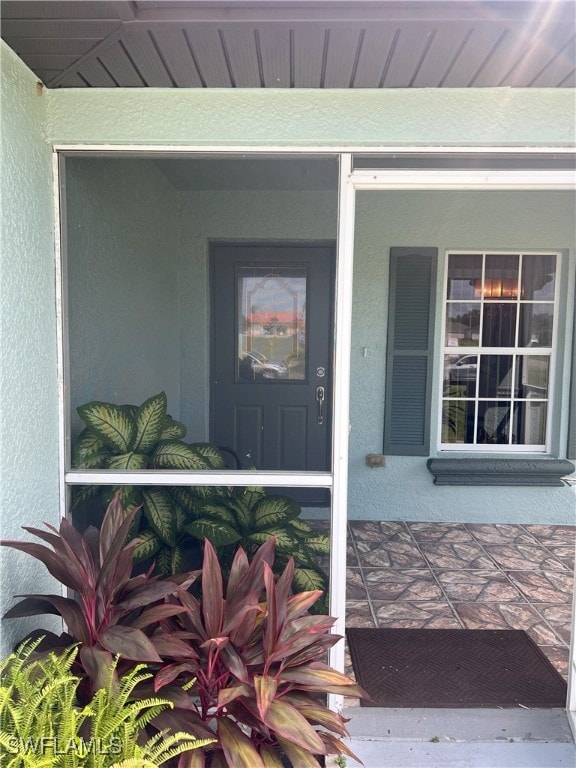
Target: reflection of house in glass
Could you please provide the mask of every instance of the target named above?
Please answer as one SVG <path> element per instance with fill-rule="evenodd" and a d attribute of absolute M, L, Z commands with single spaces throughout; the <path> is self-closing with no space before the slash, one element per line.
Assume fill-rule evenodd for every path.
<path fill-rule="evenodd" d="M 290 335 L 295 335 L 304 331 L 305 327 L 305 319 L 303 315 L 292 312 L 280 312 L 270 311 L 266 312 L 256 311 L 248 313 L 247 322 L 247 327 L 248 331 L 252 336 L 263 335 L 283 336 Z"/>
<path fill-rule="evenodd" d="M 246 267 L 241 270 L 238 287 L 240 300 L 239 304 L 240 314 L 238 318 L 239 336 L 238 350 L 240 376 L 251 380 L 288 378 L 301 381 L 305 376 L 306 294 L 307 283 L 305 269 L 298 267 Z M 248 374 L 241 375 L 244 368 Z"/>
<path fill-rule="evenodd" d="M 446 324 L 447 342 L 447 346 L 477 346 L 479 338 L 479 328 L 471 329 L 469 325 L 455 320 L 448 320 Z"/>

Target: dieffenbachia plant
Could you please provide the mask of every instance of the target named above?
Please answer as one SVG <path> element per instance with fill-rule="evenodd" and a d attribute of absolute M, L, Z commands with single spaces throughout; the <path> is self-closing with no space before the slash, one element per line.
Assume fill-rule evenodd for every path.
<path fill-rule="evenodd" d="M 326 609 L 327 578 L 318 560 L 329 553 L 329 536 L 313 531 L 309 524 L 300 518 L 301 509 L 294 500 L 286 496 L 269 494 L 259 487 L 240 488 L 189 486 L 114 486 L 84 486 L 74 493 L 73 510 L 89 499 L 101 498 L 104 506 L 115 493 L 119 493 L 121 502 L 128 513 L 141 507 L 143 515 L 137 518 L 139 541 L 132 552 L 136 562 L 153 558 L 160 574 L 168 575 L 182 571 L 185 549 L 199 540 L 208 539 L 217 550 L 223 563 L 229 566 L 238 547 L 242 546 L 249 556 L 263 543 L 274 535 L 276 540 L 277 568 L 283 567 L 291 555 L 295 560 L 294 588 L 298 590 L 322 590 L 325 594 L 317 609 Z M 128 470 L 207 470 L 224 468 L 224 459 L 219 449 L 207 443 L 185 443 L 186 427 L 167 414 L 167 397 L 162 391 L 139 406 L 114 404 L 96 401 L 81 406 L 76 410 L 86 426 L 74 444 L 72 462 L 73 468 Z"/>

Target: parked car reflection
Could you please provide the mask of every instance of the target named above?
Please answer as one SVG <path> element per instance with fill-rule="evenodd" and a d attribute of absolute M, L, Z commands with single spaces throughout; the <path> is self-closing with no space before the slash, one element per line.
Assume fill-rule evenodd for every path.
<path fill-rule="evenodd" d="M 246 380 L 269 379 L 280 379 L 287 378 L 288 374 L 288 366 L 285 361 L 275 360 L 269 360 L 260 352 L 253 350 L 242 355 L 239 365 L 239 374 L 240 378 Z"/>
<path fill-rule="evenodd" d="M 478 357 L 475 355 L 468 355 L 461 357 L 455 362 L 449 365 L 449 379 L 451 383 L 475 382 L 478 368 Z"/>

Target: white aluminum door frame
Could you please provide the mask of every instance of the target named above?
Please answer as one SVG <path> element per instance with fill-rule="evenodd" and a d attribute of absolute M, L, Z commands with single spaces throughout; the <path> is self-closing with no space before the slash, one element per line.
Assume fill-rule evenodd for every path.
<path fill-rule="evenodd" d="M 66 304 L 63 281 L 65 273 L 60 235 L 61 225 L 59 155 L 133 157 L 239 154 L 330 155 L 340 157 L 338 197 L 338 238 L 335 293 L 332 470 L 326 473 L 270 472 L 145 472 L 146 485 L 184 484 L 223 485 L 239 486 L 257 483 L 266 487 L 280 486 L 329 488 L 331 497 L 330 613 L 336 617 L 335 632 L 344 635 L 345 613 L 350 372 L 353 261 L 354 257 L 355 199 L 357 190 L 511 189 L 575 190 L 576 182 L 572 171 L 530 171 L 352 170 L 353 154 L 381 155 L 399 152 L 409 155 L 417 153 L 474 155 L 479 153 L 539 155 L 573 153 L 573 147 L 389 147 L 279 146 L 224 147 L 220 146 L 98 145 L 54 145 L 54 192 L 55 210 L 58 341 L 59 361 L 60 495 L 62 514 L 66 509 L 66 489 L 73 484 L 139 483 L 144 479 L 140 473 L 120 474 L 106 471 L 91 472 L 67 470 L 66 418 L 68 393 L 65 316 Z M 573 615 L 570 709 L 574 728 L 576 733 L 576 662 L 574 650 L 576 635 L 576 615 Z M 344 643 L 339 643 L 330 651 L 330 663 L 338 669 L 344 669 Z M 342 709 L 342 696 L 330 696 L 330 705 L 337 710 Z"/>

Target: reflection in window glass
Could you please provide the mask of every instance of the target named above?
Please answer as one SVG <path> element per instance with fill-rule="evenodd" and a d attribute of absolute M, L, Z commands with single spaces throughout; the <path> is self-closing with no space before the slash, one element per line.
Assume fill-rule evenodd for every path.
<path fill-rule="evenodd" d="M 546 442 L 550 368 L 554 331 L 557 254 L 510 253 L 462 254 L 450 253 L 448 258 L 442 398 L 442 442 L 445 447 L 455 444 L 513 446 L 530 446 L 532 450 L 544 451 Z"/>
<path fill-rule="evenodd" d="M 517 428 L 517 424 L 516 413 L 511 417 L 511 410 L 510 403 L 506 401 L 481 401 L 478 405 L 478 426 L 477 443 L 482 444 L 509 444 L 511 436 L 510 428 L 512 423 L 513 435 Z"/>
<path fill-rule="evenodd" d="M 509 303 L 498 303 L 484 302 L 484 313 L 482 337 L 482 346 L 487 347 L 515 347 L 517 309 L 517 305 Z"/>
<path fill-rule="evenodd" d="M 476 289 L 481 285 L 482 275 L 482 255 L 458 254 L 453 254 L 450 256 L 448 276 L 448 298 L 454 300 L 462 300 L 471 299 L 476 297 Z"/>
<path fill-rule="evenodd" d="M 553 320 L 554 306 L 552 303 L 522 303 L 520 305 L 519 340 L 519 346 L 524 347 L 552 347 Z"/>
<path fill-rule="evenodd" d="M 545 356 L 523 356 L 517 358 L 516 373 L 516 393 L 518 397 L 530 399 L 546 399 L 548 395 L 549 367 L 549 358 Z"/>
<path fill-rule="evenodd" d="M 476 391 L 476 387 L 478 367 L 478 355 L 464 355 L 460 356 L 448 355 L 445 358 L 445 366 L 446 374 L 444 378 L 444 394 L 453 397 L 462 396 L 460 397 L 474 396 Z"/>
<path fill-rule="evenodd" d="M 446 335 L 446 346 L 453 347 L 463 346 L 467 347 L 474 346 L 478 346 L 479 342 L 480 326 L 480 305 L 473 303 L 466 303 L 454 302 L 447 305 L 445 333 Z"/>
<path fill-rule="evenodd" d="M 482 290 L 483 297 L 487 299 L 499 300 L 516 298 L 518 294 L 519 264 L 519 257 L 517 254 L 509 255 L 497 254 L 499 255 L 487 255 L 485 263 L 485 275 Z"/>
<path fill-rule="evenodd" d="M 556 259 L 554 255 L 541 255 L 527 254 L 523 256 L 522 265 L 522 280 L 521 297 L 526 300 L 553 301 L 555 296 L 556 280 Z"/>
<path fill-rule="evenodd" d="M 469 438 L 470 432 L 474 428 L 475 410 L 475 405 L 474 401 L 460 400 L 456 399 L 454 400 L 445 400 L 443 404 L 442 419 L 442 442 L 452 444 L 461 444 L 470 442 Z"/>
<path fill-rule="evenodd" d="M 513 359 L 511 355 L 482 355 L 480 359 L 479 397 L 495 397 L 510 396 L 512 385 L 512 363 Z"/>
<path fill-rule="evenodd" d="M 238 346 L 238 378 L 243 381 L 269 382 L 275 380 L 304 380 L 306 365 L 306 297 L 307 283 L 305 267 L 266 267 L 240 269 L 238 279 L 238 311 L 237 324 Z"/>
<path fill-rule="evenodd" d="M 523 418 L 519 419 L 520 427 L 520 431 L 515 442 L 527 445 L 541 445 L 545 443 L 546 439 L 547 402 L 531 402 L 522 403 L 518 404 Z"/>

